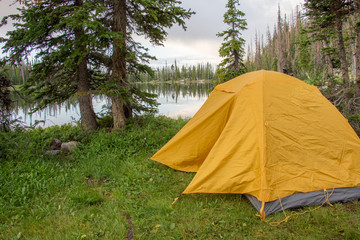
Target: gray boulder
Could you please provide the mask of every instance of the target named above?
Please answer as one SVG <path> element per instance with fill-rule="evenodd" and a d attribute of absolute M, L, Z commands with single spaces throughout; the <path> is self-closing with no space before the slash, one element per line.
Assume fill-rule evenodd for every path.
<path fill-rule="evenodd" d="M 59 155 L 60 154 L 60 150 L 49 150 L 45 152 L 45 154 L 55 156 L 55 155 Z"/>
<path fill-rule="evenodd" d="M 57 139 L 53 139 L 51 143 L 50 142 L 50 147 L 51 145 L 52 149 L 59 150 L 61 148 L 61 144 L 62 144 L 61 140 Z"/>
<path fill-rule="evenodd" d="M 61 144 L 61 151 L 65 152 L 65 153 L 69 152 L 73 152 L 76 147 L 77 149 L 78 142 L 76 141 L 69 141 L 71 142 L 66 142 Z"/>

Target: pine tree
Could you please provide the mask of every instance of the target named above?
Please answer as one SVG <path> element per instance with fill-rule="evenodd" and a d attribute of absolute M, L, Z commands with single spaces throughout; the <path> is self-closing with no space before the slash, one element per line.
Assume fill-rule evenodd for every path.
<path fill-rule="evenodd" d="M 97 5 L 88 3 L 84 4 L 83 0 L 68 1 L 62 0 L 55 1 L 45 0 L 32 5 L 29 1 L 25 1 L 26 6 L 22 7 L 19 14 L 11 15 L 3 19 L 3 25 L 10 18 L 16 21 L 15 30 L 8 33 L 8 37 L 1 41 L 6 43 L 3 48 L 8 55 L 5 60 L 10 64 L 21 63 L 23 59 L 34 54 L 41 61 L 33 65 L 31 76 L 24 86 L 25 93 L 32 95 L 35 100 L 41 100 L 36 108 L 42 108 L 46 106 L 50 103 L 61 102 L 73 95 L 77 96 L 80 104 L 81 120 L 83 127 L 87 129 L 93 129 L 97 127 L 96 117 L 93 109 L 91 100 L 90 83 L 91 74 L 89 70 L 90 63 L 88 61 L 88 56 L 98 49 L 104 49 L 105 46 L 100 46 L 101 39 L 93 32 L 98 32 L 102 28 L 96 15 L 87 13 L 97 12 Z M 98 43 L 96 47 L 92 47 L 93 43 Z M 90 29 L 85 32 L 85 28 Z"/>
<path fill-rule="evenodd" d="M 149 55 L 144 47 L 132 39 L 133 34 L 142 35 L 152 43 L 156 45 L 162 45 L 167 35 L 166 29 L 178 24 L 185 29 L 184 19 L 189 18 L 194 12 L 186 10 L 179 6 L 180 2 L 175 0 L 159 0 L 155 1 L 141 0 L 74 0 L 70 1 L 60 0 L 53 1 L 47 0 L 36 1 L 24 0 L 25 6 L 19 15 L 10 16 L 10 18 L 23 21 L 17 24 L 17 29 L 11 33 L 9 39 L 5 39 L 5 51 L 10 51 L 9 62 L 14 63 L 31 54 L 33 48 L 41 62 L 34 65 L 32 74 L 28 86 L 28 91 L 36 93 L 36 98 L 42 100 L 39 106 L 43 107 L 52 102 L 61 102 L 78 92 L 80 103 L 85 102 L 89 105 L 91 101 L 90 89 L 85 90 L 78 85 L 98 90 L 112 98 L 112 112 L 114 119 L 114 129 L 118 129 L 124 126 L 126 118 L 132 116 L 133 109 L 140 111 L 147 109 L 143 102 L 155 106 L 154 94 L 148 94 L 131 85 L 128 81 L 128 74 L 138 77 L 143 73 L 154 74 L 147 64 L 150 60 L 155 58 Z M 90 128 L 94 128 L 92 124 L 85 123 Z M 86 97 L 88 101 L 80 101 Z"/>
<path fill-rule="evenodd" d="M 228 29 L 222 32 L 217 34 L 218 37 L 223 37 L 224 40 L 219 50 L 220 56 L 224 58 L 218 67 L 217 74 L 219 83 L 227 81 L 247 71 L 243 62 L 245 40 L 241 37 L 242 31 L 247 29 L 247 24 L 244 13 L 238 9 L 239 4 L 240 6 L 239 0 L 229 0 L 226 6 L 227 10 L 224 16 L 224 23 L 228 25 Z"/>
<path fill-rule="evenodd" d="M 10 110 L 11 104 L 12 102 L 10 96 L 10 92 L 9 88 L 11 85 L 11 81 L 7 78 L 3 72 L 0 72 L 0 131 L 8 131 L 10 127 L 10 116 L 11 118 Z"/>
<path fill-rule="evenodd" d="M 299 51 L 298 53 L 299 55 L 297 61 L 298 69 L 300 69 L 307 74 L 307 73 L 311 72 L 313 68 L 313 64 L 310 49 L 311 45 L 311 41 L 308 35 L 308 34 L 301 24 L 300 23 L 299 30 L 299 34 L 297 37 L 297 46 L 299 47 Z"/>
<path fill-rule="evenodd" d="M 343 34 L 343 26 L 344 18 L 349 14 L 352 1 L 350 0 L 305 0 L 306 15 L 310 17 L 312 21 L 311 24 L 321 32 L 324 33 L 324 30 L 333 30 L 333 32 L 327 32 L 336 35 L 338 44 L 338 56 L 340 60 L 341 64 L 342 77 L 345 83 L 349 83 L 348 65 L 345 48 L 345 44 Z"/>
<path fill-rule="evenodd" d="M 126 78 L 127 72 L 152 72 L 151 68 L 146 65 L 149 59 L 155 59 L 146 53 L 146 49 L 132 39 L 132 34 L 142 35 L 154 45 L 162 45 L 165 40 L 167 35 L 166 28 L 170 28 L 175 24 L 177 24 L 186 30 L 184 19 L 190 18 L 194 12 L 185 9 L 179 6 L 180 2 L 176 0 L 158 0 L 154 1 L 144 0 L 106 0 L 110 7 L 112 15 L 112 29 L 115 34 L 113 39 L 112 72 L 112 78 L 120 90 L 119 94 L 114 95 L 112 99 L 113 106 L 112 109 L 114 120 L 114 129 L 119 129 L 124 126 L 126 114 L 125 109 L 131 109 L 135 102 L 133 98 L 128 98 L 129 94 L 134 95 L 131 91 L 135 90 L 136 94 L 141 92 L 137 89 L 128 85 Z"/>

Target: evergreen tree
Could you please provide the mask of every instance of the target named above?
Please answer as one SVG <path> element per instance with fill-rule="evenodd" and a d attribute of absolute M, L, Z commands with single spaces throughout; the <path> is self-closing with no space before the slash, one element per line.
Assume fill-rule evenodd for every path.
<path fill-rule="evenodd" d="M 10 92 L 9 88 L 11 84 L 10 80 L 2 73 L 4 72 L 0 72 L 0 131 L 8 131 L 10 126 L 10 115 L 11 117 L 10 111 L 10 107 L 12 102 L 10 98 Z"/>
<path fill-rule="evenodd" d="M 76 85 L 80 104 L 85 102 L 92 113 L 90 114 L 94 120 L 96 115 L 92 111 L 90 86 L 112 97 L 112 112 L 114 119 L 114 129 L 118 129 L 124 126 L 126 117 L 131 117 L 133 108 L 139 111 L 147 109 L 143 102 L 155 105 L 154 95 L 143 92 L 129 84 L 127 77 L 129 72 L 138 78 L 140 73 L 153 74 L 152 70 L 147 64 L 149 60 L 155 58 L 147 54 L 146 48 L 133 40 L 133 34 L 142 35 L 156 45 L 162 45 L 167 35 L 166 29 L 177 23 L 185 29 L 184 19 L 189 18 L 194 12 L 179 7 L 180 2 L 175 0 L 159 0 L 155 1 L 141 0 L 75 0 L 71 1 L 59 0 L 54 1 L 43 0 L 41 1 L 23 1 L 26 5 L 19 15 L 9 16 L 15 20 L 20 20 L 15 31 L 11 32 L 9 39 L 5 39 L 5 51 L 10 51 L 10 56 L 7 60 L 12 63 L 21 61 L 21 58 L 28 56 L 34 49 L 41 62 L 34 65 L 28 88 L 30 92 L 36 92 L 37 98 L 42 100 L 41 106 L 45 106 L 49 103 L 63 101 L 76 93 Z M 92 124 L 85 123 L 89 128 L 95 128 Z M 84 123 L 83 112 L 81 112 Z M 81 100 L 86 98 L 86 102 Z"/>
<path fill-rule="evenodd" d="M 343 26 L 344 18 L 349 14 L 351 6 L 352 0 L 305 0 L 306 14 L 308 16 L 311 18 L 311 25 L 319 29 L 320 32 L 324 33 L 323 29 L 324 30 L 333 30 L 333 32 L 328 31 L 331 35 L 335 33 L 337 38 L 338 46 L 338 56 L 340 60 L 341 64 L 342 77 L 343 77 L 345 83 L 349 83 L 348 64 L 346 55 L 344 39 L 343 34 Z"/>
<path fill-rule="evenodd" d="M 219 50 L 220 56 L 224 58 L 218 67 L 217 74 L 219 79 L 218 83 L 229 80 L 245 72 L 245 66 L 243 62 L 245 40 L 241 36 L 243 30 L 247 29 L 247 24 L 244 13 L 238 9 L 239 4 L 240 6 L 239 0 L 229 0 L 226 6 L 227 10 L 224 16 L 224 23 L 228 25 L 228 29 L 222 32 L 217 34 L 218 37 L 223 37 L 224 41 L 221 46 Z"/>
<path fill-rule="evenodd" d="M 166 28 L 170 28 L 176 23 L 186 30 L 184 19 L 190 18 L 194 12 L 185 9 L 179 6 L 181 2 L 174 0 L 158 0 L 154 1 L 144 0 L 105 0 L 109 8 L 112 19 L 110 23 L 113 34 L 113 42 L 112 46 L 113 50 L 112 59 L 112 79 L 119 90 L 112 96 L 112 111 L 114 119 L 114 129 L 120 129 L 125 125 L 126 109 L 132 109 L 132 106 L 137 103 L 137 99 L 133 97 L 129 99 L 129 95 L 137 95 L 141 91 L 127 84 L 127 74 L 130 72 L 134 73 L 145 72 L 152 73 L 151 68 L 146 65 L 149 59 L 154 59 L 154 57 L 149 56 L 144 48 L 132 39 L 132 34 L 142 35 L 154 45 L 162 45 L 165 40 L 167 35 Z"/>
<path fill-rule="evenodd" d="M 5 43 L 3 49 L 8 55 L 4 60 L 11 64 L 21 64 L 22 60 L 34 54 L 40 61 L 33 66 L 29 80 L 25 84 L 23 89 L 27 95 L 32 95 L 34 100 L 39 100 L 38 108 L 44 108 L 50 103 L 61 102 L 73 95 L 77 96 L 80 104 L 81 120 L 83 127 L 87 129 L 93 129 L 97 127 L 96 117 L 92 105 L 92 98 L 90 90 L 90 82 L 91 74 L 88 67 L 95 67 L 87 60 L 93 52 L 104 51 L 107 46 L 102 44 L 101 38 L 99 38 L 102 27 L 99 19 L 95 13 L 99 10 L 96 4 L 85 3 L 81 0 L 67 1 L 63 0 L 51 1 L 43 1 L 33 4 L 25 1 L 26 6 L 21 7 L 19 14 L 11 15 L 4 18 L 2 23 L 5 24 L 8 18 L 16 21 L 15 30 L 8 32 L 7 38 L 0 40 Z"/>
<path fill-rule="evenodd" d="M 311 45 L 311 41 L 306 30 L 305 29 L 304 30 L 302 25 L 299 26 L 300 30 L 299 34 L 297 37 L 297 44 L 299 48 L 299 55 L 297 60 L 298 68 L 307 73 L 312 71 L 314 65 L 313 64 L 310 49 Z"/>

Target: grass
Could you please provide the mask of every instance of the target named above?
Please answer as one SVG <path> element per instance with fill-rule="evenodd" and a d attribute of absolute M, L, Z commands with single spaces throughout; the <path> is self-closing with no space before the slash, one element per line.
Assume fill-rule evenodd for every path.
<path fill-rule="evenodd" d="M 109 132 L 105 130 L 86 132 L 75 126 L 52 127 L 47 129 L 19 130 L 8 133 L 0 133 L 1 140 L 0 179 L 0 239 L 123 239 L 127 237 L 135 239 L 340 239 L 360 239 L 360 202 L 341 203 L 324 207 L 309 213 L 293 217 L 287 222 L 275 227 L 261 221 L 255 216 L 256 211 L 246 198 L 240 195 L 224 194 L 192 194 L 181 197 L 174 205 L 170 206 L 173 201 L 185 188 L 195 174 L 176 171 L 148 159 L 185 124 L 185 120 L 173 120 L 162 117 L 157 118 L 146 116 L 134 120 L 122 132 Z M 64 141 L 79 140 L 79 148 L 72 154 L 56 156 L 44 155 L 54 137 Z M 280 221 L 284 219 L 284 213 L 278 213 L 268 217 L 269 221 Z M 314 209 L 315 207 L 294 210 L 300 212 Z"/>

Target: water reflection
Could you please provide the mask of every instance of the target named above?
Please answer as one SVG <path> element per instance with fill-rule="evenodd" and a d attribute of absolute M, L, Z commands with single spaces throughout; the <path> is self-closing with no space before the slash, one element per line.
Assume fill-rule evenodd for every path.
<path fill-rule="evenodd" d="M 188 118 L 192 117 L 205 101 L 213 84 L 203 81 L 197 81 L 199 82 L 187 83 L 181 82 L 176 84 L 172 83 L 166 83 L 156 84 L 144 83 L 136 84 L 137 87 L 144 91 L 157 94 L 159 95 L 157 100 L 160 104 L 158 108 L 158 114 L 167 116 L 173 118 L 183 117 Z M 16 101 L 12 117 L 15 119 L 19 119 L 24 122 L 25 125 L 30 126 L 34 125 L 38 121 L 42 121 L 38 126 L 45 127 L 56 125 L 60 125 L 79 121 L 80 115 L 79 105 L 74 97 L 61 104 L 56 104 L 50 105 L 46 108 L 29 115 L 30 109 L 35 106 L 24 102 L 22 103 L 20 99 Z M 107 97 L 101 95 L 99 96 L 94 96 L 93 101 L 94 110 L 98 114 L 105 110 L 103 108 L 111 105 Z"/>
<path fill-rule="evenodd" d="M 157 99 L 160 104 L 158 108 L 159 112 L 157 113 L 163 115 L 173 118 L 183 117 L 184 118 L 188 118 L 192 117 L 205 101 L 209 95 L 209 91 L 212 87 L 212 83 L 203 81 L 198 81 L 196 82 L 187 83 L 181 82 L 176 84 L 170 83 L 166 83 L 154 84 L 144 83 L 136 85 L 138 87 L 142 90 L 152 93 L 158 94 L 158 99 Z"/>
<path fill-rule="evenodd" d="M 31 114 L 30 111 L 36 105 L 30 104 L 25 102 L 20 99 L 17 99 L 14 104 L 14 108 L 12 116 L 13 119 L 19 119 L 24 125 L 28 126 L 32 126 L 38 122 L 38 126 L 45 127 L 56 125 L 60 125 L 68 123 L 74 123 L 80 120 L 80 112 L 79 105 L 75 97 L 60 104 L 50 104 L 44 109 Z M 107 97 L 100 95 L 93 97 L 93 103 L 94 109 L 96 113 L 100 113 L 103 111 L 103 107 L 110 105 Z"/>
<path fill-rule="evenodd" d="M 145 91 L 158 94 L 161 97 L 170 97 L 176 101 L 179 97 L 186 98 L 187 96 L 194 97 L 203 98 L 207 98 L 209 94 L 209 90 L 212 86 L 213 83 L 199 80 L 195 82 L 189 82 L 169 83 L 165 82 L 157 84 L 145 83 L 137 84 L 136 86 Z"/>

